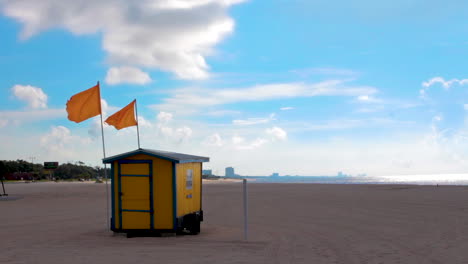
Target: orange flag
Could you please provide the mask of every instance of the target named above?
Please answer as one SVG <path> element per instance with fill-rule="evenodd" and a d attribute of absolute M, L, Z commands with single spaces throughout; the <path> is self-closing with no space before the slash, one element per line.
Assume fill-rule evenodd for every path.
<path fill-rule="evenodd" d="M 68 100 L 66 105 L 66 109 L 68 113 L 68 120 L 78 123 L 90 118 L 101 114 L 101 106 L 100 97 L 99 82 L 98 84 L 89 89 L 74 95 Z"/>
<path fill-rule="evenodd" d="M 135 106 L 136 100 L 133 100 L 132 102 L 117 112 L 110 116 L 105 120 L 105 124 L 106 123 L 113 126 L 118 130 L 128 127 L 137 125 L 137 121 L 135 118 Z"/>

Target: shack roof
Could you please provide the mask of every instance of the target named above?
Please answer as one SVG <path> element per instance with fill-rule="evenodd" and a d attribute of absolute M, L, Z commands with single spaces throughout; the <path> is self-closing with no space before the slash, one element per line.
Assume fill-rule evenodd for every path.
<path fill-rule="evenodd" d="M 141 148 L 136 150 L 109 157 L 103 159 L 103 163 L 111 163 L 117 160 L 125 159 L 125 158 L 140 154 L 144 154 L 158 158 L 168 160 L 175 163 L 201 162 L 209 162 L 209 157 L 198 156 L 192 155 L 173 152 L 159 150 L 147 149 L 143 149 Z"/>

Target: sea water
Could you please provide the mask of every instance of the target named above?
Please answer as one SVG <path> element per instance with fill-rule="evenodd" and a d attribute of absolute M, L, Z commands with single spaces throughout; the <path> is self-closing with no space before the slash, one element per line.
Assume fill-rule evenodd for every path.
<path fill-rule="evenodd" d="M 466 174 L 435 174 L 413 175 L 399 175 L 377 176 L 289 176 L 267 177 L 258 177 L 252 178 L 256 182 L 260 183 L 264 182 L 275 183 L 316 183 L 339 184 L 404 184 L 427 185 L 468 185 L 468 173 Z"/>

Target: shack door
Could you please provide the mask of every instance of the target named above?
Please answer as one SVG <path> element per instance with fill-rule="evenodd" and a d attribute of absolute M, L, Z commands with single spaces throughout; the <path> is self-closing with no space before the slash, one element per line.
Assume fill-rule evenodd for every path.
<path fill-rule="evenodd" d="M 123 160 L 119 162 L 118 174 L 119 180 L 120 229 L 153 229 L 153 215 L 154 209 L 153 205 L 152 162 L 151 160 Z"/>

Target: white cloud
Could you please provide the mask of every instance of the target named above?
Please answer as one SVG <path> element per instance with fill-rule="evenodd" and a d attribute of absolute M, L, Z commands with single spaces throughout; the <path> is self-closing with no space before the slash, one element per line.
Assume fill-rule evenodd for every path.
<path fill-rule="evenodd" d="M 0 111 L 0 120 L 2 120 L 4 124 L 12 125 L 16 125 L 27 122 L 31 123 L 32 122 L 40 122 L 46 120 L 50 120 L 67 117 L 67 113 L 66 113 L 65 109 L 34 109 L 36 110 L 14 111 Z"/>
<path fill-rule="evenodd" d="M 293 107 L 281 107 L 280 110 L 282 111 L 286 111 L 296 109 Z"/>
<path fill-rule="evenodd" d="M 456 84 L 463 85 L 468 84 L 468 79 L 460 79 L 462 80 L 457 79 L 445 80 L 444 78 L 440 77 L 435 77 L 421 84 L 424 87 L 429 87 L 437 83 L 439 83 L 446 89 L 450 88 L 452 85 Z"/>
<path fill-rule="evenodd" d="M 358 72 L 348 69 L 344 69 L 327 67 L 324 67 L 320 68 L 310 68 L 291 70 L 291 72 L 297 75 L 302 78 L 306 78 L 312 75 L 321 75 L 336 76 L 340 76 L 354 78 L 358 76 L 359 74 Z"/>
<path fill-rule="evenodd" d="M 245 126 L 250 125 L 263 124 L 268 123 L 274 120 L 275 120 L 275 114 L 273 113 L 269 116 L 265 118 L 250 118 L 243 120 L 234 120 L 231 122 L 235 125 L 241 125 Z"/>
<path fill-rule="evenodd" d="M 108 61 L 111 65 L 134 66 L 158 69 L 174 73 L 177 77 L 185 79 L 203 79 L 209 76 L 208 71 L 209 67 L 204 59 L 213 53 L 213 47 L 233 31 L 235 23 L 228 13 L 228 9 L 233 5 L 243 1 L 213 0 L 192 1 L 184 0 L 176 0 L 154 1 L 146 0 L 138 1 L 116 0 L 83 0 L 79 1 L 71 0 L 44 0 L 40 1 L 32 0 L 10 1 L 0 1 L 2 14 L 14 19 L 23 25 L 20 37 L 24 40 L 49 29 L 58 28 L 65 29 L 77 35 L 94 34 L 98 32 L 102 34 L 102 46 L 108 55 Z"/>
<path fill-rule="evenodd" d="M 224 145 L 224 142 L 218 132 L 207 137 L 204 142 L 205 145 L 212 146 L 220 147 Z"/>
<path fill-rule="evenodd" d="M 58 157 L 61 156 L 60 158 L 69 157 L 73 157 L 74 152 L 78 148 L 88 145 L 91 141 L 89 138 L 84 138 L 77 136 L 73 136 L 70 130 L 63 126 L 52 126 L 49 132 L 44 135 L 40 138 L 40 146 L 46 149 L 48 153 L 50 153 Z"/>
<path fill-rule="evenodd" d="M 29 107 L 36 109 L 41 108 L 47 108 L 47 100 L 48 98 L 41 88 L 36 87 L 29 85 L 16 85 L 11 88 L 14 95 L 14 96 L 23 101 L 27 102 Z"/>
<path fill-rule="evenodd" d="M 443 120 L 443 117 L 441 115 L 437 115 L 433 117 L 433 122 L 438 122 Z"/>
<path fill-rule="evenodd" d="M 224 116 L 231 116 L 238 115 L 242 112 L 238 111 L 230 110 L 213 110 L 215 111 L 211 111 L 204 113 L 204 114 L 208 116 L 213 116 L 217 117 Z"/>
<path fill-rule="evenodd" d="M 276 127 L 274 127 L 267 129 L 266 128 L 266 133 L 272 136 L 274 140 L 286 140 L 287 138 L 287 133 L 284 129 L 274 126 Z"/>
<path fill-rule="evenodd" d="M 331 131 L 346 130 L 354 128 L 381 128 L 402 127 L 407 129 L 407 127 L 416 124 L 412 121 L 408 121 L 386 118 L 365 118 L 361 119 L 332 119 L 319 122 L 293 121 L 295 122 L 284 122 L 282 123 L 288 127 L 288 131 L 293 132 L 320 131 Z"/>
<path fill-rule="evenodd" d="M 231 140 L 232 140 L 232 143 L 236 145 L 241 144 L 246 140 L 242 137 L 236 135 L 234 136 L 233 136 Z"/>
<path fill-rule="evenodd" d="M 50 132 L 45 135 L 41 138 L 41 145 L 45 147 L 46 146 L 55 145 L 53 146 L 61 147 L 63 148 L 65 144 L 71 141 L 71 133 L 69 129 L 63 126 L 52 126 Z"/>
<path fill-rule="evenodd" d="M 172 120 L 173 119 L 173 115 L 172 114 L 167 112 L 162 111 L 157 115 L 157 119 L 159 122 L 166 123 Z"/>
<path fill-rule="evenodd" d="M 233 89 L 188 88 L 172 90 L 171 97 L 165 99 L 162 104 L 151 106 L 158 110 L 167 111 L 190 114 L 196 112 L 205 107 L 232 103 L 241 102 L 275 100 L 289 98 L 321 96 L 350 96 L 371 95 L 377 92 L 376 88 L 368 86 L 348 86 L 344 80 L 330 80 L 312 84 L 304 83 L 285 83 L 258 85 L 252 87 Z"/>
<path fill-rule="evenodd" d="M 245 138 L 240 136 L 236 136 L 238 135 L 234 136 L 231 139 L 235 149 L 240 150 L 250 150 L 258 148 L 268 142 L 266 139 L 262 138 L 258 138 L 250 142 L 247 142 Z"/>
<path fill-rule="evenodd" d="M 142 116 L 138 116 L 138 125 L 141 127 L 151 127 L 153 126 L 152 123 L 143 117 Z"/>
<path fill-rule="evenodd" d="M 10 120 L 4 120 L 0 119 L 0 128 L 2 128 L 8 125 L 9 121 Z"/>
<path fill-rule="evenodd" d="M 176 129 L 175 134 L 178 141 L 181 142 L 185 141 L 191 138 L 193 132 L 191 128 L 186 126 L 179 128 Z"/>
<path fill-rule="evenodd" d="M 375 96 L 367 95 L 361 95 L 357 97 L 357 101 L 363 103 L 374 103 L 372 104 L 379 103 L 385 103 L 380 99 L 373 97 Z M 389 104 L 389 102 L 386 103 Z"/>
<path fill-rule="evenodd" d="M 134 84 L 138 84 L 142 85 L 150 83 L 152 80 L 148 73 L 144 72 L 138 68 L 130 67 L 111 67 L 107 72 L 106 78 L 105 80 L 107 84 L 113 85 L 125 83 Z"/>
<path fill-rule="evenodd" d="M 422 83 L 422 89 L 420 89 L 420 97 L 425 98 L 427 94 L 427 89 L 428 91 L 429 87 L 434 85 L 438 83 L 442 85 L 443 88 L 447 90 L 448 89 L 454 85 L 457 84 L 461 86 L 468 84 L 468 79 L 456 79 L 446 80 L 442 77 L 435 77 L 431 79 Z"/>

